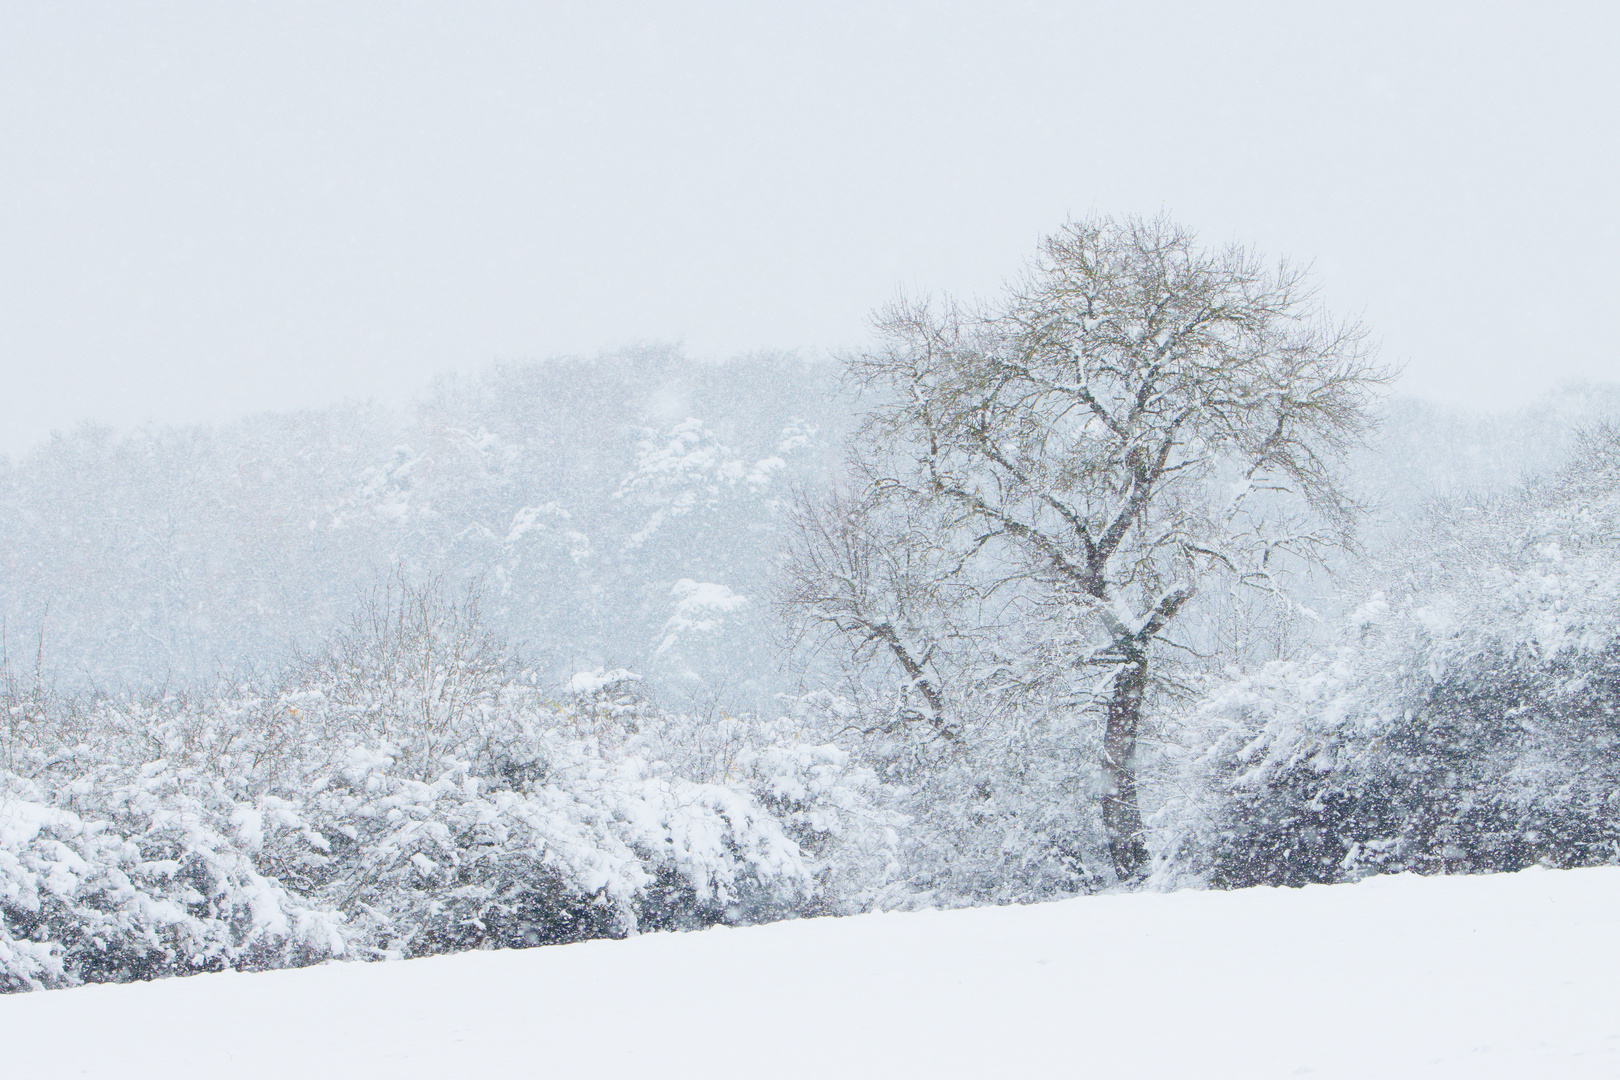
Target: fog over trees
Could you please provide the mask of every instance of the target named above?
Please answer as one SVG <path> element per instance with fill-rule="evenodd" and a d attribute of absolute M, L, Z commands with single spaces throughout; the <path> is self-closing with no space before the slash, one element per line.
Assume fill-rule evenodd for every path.
<path fill-rule="evenodd" d="M 1094 218 L 1057 231 L 1006 294 L 980 302 L 902 299 L 879 313 L 871 347 L 837 360 L 780 353 L 701 363 L 668 346 L 521 363 L 435 383 L 405 412 L 359 403 L 202 428 L 76 429 L 0 466 L 0 916 L 0 988 L 14 989 L 568 941 L 655 929 L 906 908 L 1029 901 L 1107 890 L 1349 881 L 1384 871 L 1473 872 L 1620 862 L 1620 385 L 1575 387 L 1488 418 L 1386 394 L 1371 331 L 1332 317 L 1319 281 L 1162 221 Z"/>
<path fill-rule="evenodd" d="M 671 699 L 722 692 L 752 705 L 777 688 L 762 596 L 780 504 L 797 487 L 823 484 L 837 464 L 850 409 L 835 368 L 786 356 L 750 357 L 723 366 L 688 362 L 672 349 L 646 349 L 588 359 L 494 366 L 477 378 L 442 380 L 404 417 L 362 403 L 308 413 L 259 416 L 217 428 L 139 430 L 122 436 L 89 426 L 54 438 L 0 475 L 4 521 L 4 607 L 10 663 L 32 670 L 37 658 L 58 688 L 190 685 L 269 670 L 346 622 L 360 597 L 398 569 L 412 580 L 479 587 L 485 623 L 553 681 L 594 666 L 628 665 L 659 683 Z"/>

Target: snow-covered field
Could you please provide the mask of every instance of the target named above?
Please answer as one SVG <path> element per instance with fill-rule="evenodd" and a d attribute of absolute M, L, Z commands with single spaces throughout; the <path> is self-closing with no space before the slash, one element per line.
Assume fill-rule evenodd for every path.
<path fill-rule="evenodd" d="M 1620 1077 L 1620 868 L 1479 877 L 1381 878 L 1350 886 L 1094 897 L 1038 906 L 828 919 L 518 951 L 474 953 L 393 964 L 343 964 L 279 973 L 210 975 L 146 984 L 24 994 L 0 999 L 0 1077 L 454 1078 L 459 1077 L 1045 1077 L 1470 1077 Z"/>

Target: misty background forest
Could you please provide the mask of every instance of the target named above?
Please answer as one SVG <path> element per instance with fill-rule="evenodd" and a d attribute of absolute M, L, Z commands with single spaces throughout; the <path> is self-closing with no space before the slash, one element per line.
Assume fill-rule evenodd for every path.
<path fill-rule="evenodd" d="M 1035 901 L 1103 891 L 1352 881 L 1387 871 L 1470 873 L 1620 862 L 1620 547 L 1620 385 L 1570 386 L 1510 412 L 1479 414 L 1388 393 L 1358 330 L 1328 333 L 1316 301 L 1239 253 L 1206 253 L 1173 226 L 1103 220 L 1069 225 L 1000 310 L 897 305 L 879 317 L 880 346 L 835 360 L 787 353 L 699 361 L 670 346 L 507 364 L 437 381 L 406 409 L 355 403 L 207 426 L 73 429 L 0 466 L 0 783 L 0 985 L 10 990 L 526 945 L 816 915 Z M 1205 315 L 1164 316 L 1198 282 L 1220 276 L 1257 311 L 1208 338 Z M 1151 473 L 1132 424 L 1182 393 Z M 1319 349 L 1323 382 L 1210 387 L 1222 371 L 1309 372 Z M 1288 434 L 1295 400 L 1323 410 L 1327 449 Z M 1041 514 L 1068 519 L 1093 559 L 1080 569 Z M 1344 377 L 1355 383 L 1340 415 L 1322 403 Z M 1196 367 L 1161 386 L 1166 356 Z"/>

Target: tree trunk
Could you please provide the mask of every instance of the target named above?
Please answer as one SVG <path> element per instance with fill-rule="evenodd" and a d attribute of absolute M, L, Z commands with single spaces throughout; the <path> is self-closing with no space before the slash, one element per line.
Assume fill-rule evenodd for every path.
<path fill-rule="evenodd" d="M 1136 786 L 1135 755 L 1146 681 L 1147 657 L 1139 653 L 1132 654 L 1115 679 L 1112 698 L 1109 703 L 1102 757 L 1111 783 L 1103 801 L 1103 821 L 1111 856 L 1117 875 L 1123 880 L 1137 877 L 1147 858 Z"/>

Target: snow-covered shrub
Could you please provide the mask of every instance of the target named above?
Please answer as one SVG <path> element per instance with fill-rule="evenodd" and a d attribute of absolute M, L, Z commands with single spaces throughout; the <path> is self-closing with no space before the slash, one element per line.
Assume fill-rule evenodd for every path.
<path fill-rule="evenodd" d="M 1161 880 L 1202 879 L 1218 885 L 1336 881 L 1380 870 L 1459 872 L 1512 870 L 1536 863 L 1573 866 L 1620 861 L 1620 501 L 1620 433 L 1605 428 L 1584 438 L 1578 463 L 1562 474 L 1486 505 L 1441 507 L 1409 552 L 1399 589 L 1361 608 L 1338 651 L 1234 676 L 1212 689 L 1195 710 L 1161 825 Z"/>
<path fill-rule="evenodd" d="M 1358 842 L 1382 845 L 1389 831 L 1378 803 L 1367 798 L 1361 785 L 1363 757 L 1390 718 L 1376 711 L 1377 695 L 1368 691 L 1368 668 L 1359 649 L 1348 647 L 1299 661 L 1275 661 L 1248 675 L 1234 672 L 1199 701 L 1187 723 L 1186 744 L 1167 746 L 1166 800 L 1154 819 L 1159 835 L 1155 875 L 1159 884 L 1291 884 L 1338 880 L 1344 855 Z"/>
<path fill-rule="evenodd" d="M 8 989 L 152 977 L 195 970 L 285 966 L 330 957 L 416 956 L 475 947 L 506 947 L 850 909 L 893 857 L 892 818 L 876 807 L 876 779 L 800 720 L 669 713 L 641 696 L 638 677 L 622 670 L 581 674 L 554 696 L 517 671 L 498 644 L 479 637 L 468 605 L 447 611 L 442 593 L 405 589 L 381 610 L 268 686 L 226 685 L 206 693 L 76 699 L 0 731 L 6 755 L 26 771 L 8 773 L 0 830 L 0 976 Z M 852 872 L 876 860 L 877 875 Z"/>
<path fill-rule="evenodd" d="M 893 831 L 881 858 L 845 872 L 862 908 L 911 907 L 1030 902 L 1090 892 L 1113 884 L 1096 796 L 1103 780 L 1095 766 L 1096 743 L 1101 733 L 1094 713 L 1045 696 L 994 690 L 995 676 L 987 676 L 973 693 L 951 698 L 951 715 L 969 737 L 951 742 L 914 718 L 906 696 L 846 698 L 823 691 L 805 698 L 800 711 L 817 715 L 821 731 L 831 732 L 874 781 L 867 796 Z"/>
<path fill-rule="evenodd" d="M 256 856 L 267 832 L 304 829 L 296 814 L 278 799 L 245 799 L 218 782 L 158 761 L 138 769 L 91 766 L 55 791 L 8 774 L 0 816 L 0 989 L 10 990 L 91 982 L 117 982 L 224 968 L 257 969 L 298 965 L 346 953 L 340 917 L 260 871 Z"/>
<path fill-rule="evenodd" d="M 895 906 L 908 891 L 900 864 L 900 835 L 908 820 L 895 806 L 895 791 L 881 782 L 875 771 L 833 740 L 848 733 L 826 723 L 828 709 L 836 715 L 839 703 L 829 695 L 820 694 L 789 700 L 789 714 L 773 721 L 734 719 L 737 749 L 730 758 L 729 771 L 780 823 L 805 855 L 816 876 L 816 888 L 805 909 L 808 914 L 845 914 Z"/>
<path fill-rule="evenodd" d="M 322 715 L 327 700 L 308 693 L 212 701 L 107 704 L 100 710 L 103 725 L 130 724 L 124 746 L 171 745 L 181 763 L 103 766 L 86 748 L 55 754 L 43 782 L 16 777 L 0 808 L 0 885 L 3 889 L 4 979 L 11 988 L 148 977 L 224 967 L 276 967 L 331 956 L 414 956 L 473 947 L 506 947 L 786 916 L 810 909 L 818 865 L 789 834 L 812 835 L 785 793 L 770 801 L 755 796 L 753 765 L 724 783 L 700 783 L 639 754 L 636 731 L 599 731 L 601 719 L 549 701 L 532 687 L 512 686 L 429 780 L 420 779 L 420 758 L 346 731 L 344 747 L 310 745 L 307 762 L 186 750 L 185 744 L 242 747 L 232 728 L 260 729 L 292 699 L 315 731 L 343 729 Z M 766 752 L 778 778 L 791 772 L 769 755 L 838 758 L 832 747 L 800 752 L 781 745 Z"/>
<path fill-rule="evenodd" d="M 1113 884 L 1097 804 L 1102 781 L 1071 747 L 1094 733 L 1088 725 L 1066 723 L 1064 718 L 1039 718 L 1030 725 L 1034 730 L 1013 730 L 964 752 L 945 753 L 936 767 L 910 787 L 899 805 L 913 820 L 905 835 L 903 850 L 910 891 L 933 905 L 1033 902 L 1090 892 Z"/>
<path fill-rule="evenodd" d="M 636 678 L 620 670 L 580 674 L 570 684 L 578 693 L 563 710 L 568 730 L 589 736 L 591 750 L 624 769 L 637 768 L 688 790 L 735 791 L 772 821 L 797 848 L 806 871 L 815 877 L 788 893 L 752 885 L 735 895 L 728 917 L 752 921 L 795 913 L 847 912 L 868 907 L 869 896 L 892 878 L 898 814 L 886 806 L 888 794 L 874 773 L 834 741 L 844 725 L 825 723 L 823 695 L 804 699 L 784 699 L 788 714 L 771 721 L 752 714 L 732 715 L 714 708 L 702 714 L 657 709 L 638 694 Z"/>
<path fill-rule="evenodd" d="M 308 801 L 308 816 L 325 827 L 346 892 L 325 891 L 354 921 L 370 950 L 415 955 L 457 947 L 546 943 L 738 919 L 743 910 L 792 909 L 808 892 L 811 876 L 798 849 L 777 821 L 743 791 L 665 775 L 641 758 L 604 757 L 597 739 L 574 737 L 555 727 L 530 726 L 531 748 L 540 771 L 535 779 L 513 788 L 499 776 L 478 776 L 467 761 L 427 783 L 395 774 L 391 756 L 361 747 Z"/>

